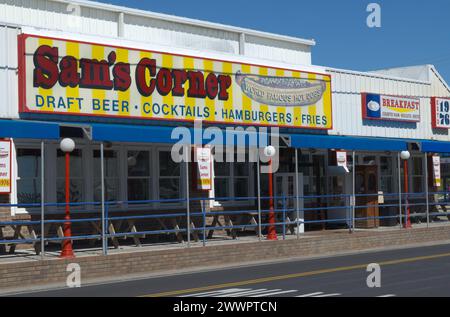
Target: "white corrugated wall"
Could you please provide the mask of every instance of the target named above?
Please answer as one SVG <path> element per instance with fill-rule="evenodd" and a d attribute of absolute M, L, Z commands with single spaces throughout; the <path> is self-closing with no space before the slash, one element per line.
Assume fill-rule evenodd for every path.
<path fill-rule="evenodd" d="M 448 131 L 433 131 L 431 124 L 431 111 L 430 96 L 435 96 L 450 97 L 450 93 L 437 76 L 432 76 L 430 82 L 425 82 L 391 77 L 370 73 L 362 73 L 333 69 L 328 69 L 332 77 L 333 105 L 333 129 L 328 133 L 333 134 L 376 137 L 384 137 L 420 139 L 431 139 L 449 141 Z M 361 92 L 403 96 L 411 96 L 420 98 L 421 115 L 421 121 L 416 123 L 386 121 L 362 120 Z"/>
<path fill-rule="evenodd" d="M 20 31 L 18 28 L 5 26 L 6 25 L 0 25 L 0 98 L 0 118 L 18 118 L 18 81 L 17 72 L 18 68 L 17 45 L 17 36 Z"/>
<path fill-rule="evenodd" d="M 41 28 L 109 37 L 122 37 L 128 40 L 143 41 L 173 47 L 179 47 L 197 50 L 235 54 L 240 54 L 239 41 L 240 34 L 230 31 L 163 20 L 139 15 L 125 14 L 123 20 L 123 34 L 121 34 L 120 13 L 100 8 L 83 7 L 79 10 L 80 18 L 71 15 L 70 11 L 77 9 L 65 3 L 48 0 L 0 0 L 0 22 L 37 27 Z M 249 43 L 245 45 L 244 54 L 250 57 L 260 58 L 294 64 L 311 65 L 310 46 L 296 43 L 291 43 L 281 40 L 267 40 L 256 37 L 249 37 Z"/>

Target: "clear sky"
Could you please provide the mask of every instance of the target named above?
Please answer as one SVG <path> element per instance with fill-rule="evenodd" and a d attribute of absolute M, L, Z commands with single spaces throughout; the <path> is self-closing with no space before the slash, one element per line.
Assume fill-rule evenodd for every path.
<path fill-rule="evenodd" d="M 446 81 L 450 84 L 450 0 L 308 0 L 230 0 L 222 1 L 200 0 L 98 0 L 103 2 L 214 22 L 308 39 L 315 39 L 317 43 L 312 56 L 314 64 L 362 71 L 399 66 L 426 64 L 434 64 Z M 365 9 L 370 2 L 375 2 L 381 5 L 381 28 L 369 28 L 366 23 L 366 19 L 369 14 Z"/>

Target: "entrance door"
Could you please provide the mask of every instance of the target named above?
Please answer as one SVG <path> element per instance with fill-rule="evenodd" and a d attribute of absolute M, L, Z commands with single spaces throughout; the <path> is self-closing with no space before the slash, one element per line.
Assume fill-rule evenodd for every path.
<path fill-rule="evenodd" d="M 366 218 L 368 219 L 355 220 L 355 228 L 374 228 L 379 226 L 379 221 L 378 196 L 374 194 L 378 194 L 377 173 L 377 166 L 356 166 L 355 185 L 355 191 L 357 195 L 356 200 L 356 205 L 359 208 L 355 208 L 355 218 Z M 369 217 L 377 217 L 376 219 Z"/>
<path fill-rule="evenodd" d="M 295 178 L 295 173 L 278 173 L 274 175 L 274 208 L 277 210 L 282 211 L 284 207 L 287 211 L 285 216 L 291 221 L 296 221 L 297 215 L 297 199 L 296 195 L 297 191 L 297 185 L 299 190 L 299 221 L 303 222 L 300 228 L 300 232 L 304 232 L 303 225 L 304 216 L 303 215 L 303 174 L 299 172 L 299 183 L 300 184 L 296 185 Z M 277 212 L 277 218 L 282 222 L 283 216 L 282 212 Z"/>

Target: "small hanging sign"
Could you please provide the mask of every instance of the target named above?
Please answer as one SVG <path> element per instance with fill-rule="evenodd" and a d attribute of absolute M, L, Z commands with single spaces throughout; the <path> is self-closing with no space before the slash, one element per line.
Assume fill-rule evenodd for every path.
<path fill-rule="evenodd" d="M 337 166 L 342 166 L 348 174 L 349 171 L 347 165 L 347 152 L 343 151 L 336 151 Z"/>
<path fill-rule="evenodd" d="M 11 194 L 11 141 L 7 140 L 1 140 L 0 143 L 0 194 Z"/>
<path fill-rule="evenodd" d="M 197 172 L 198 176 L 197 189 L 200 190 L 212 190 L 212 161 L 211 148 L 207 147 L 197 147 L 195 152 L 196 156 L 196 160 L 198 169 Z"/>
<path fill-rule="evenodd" d="M 441 170 L 440 157 L 438 156 L 432 156 L 433 170 L 433 174 L 434 186 L 436 187 L 440 187 L 441 185 Z"/>

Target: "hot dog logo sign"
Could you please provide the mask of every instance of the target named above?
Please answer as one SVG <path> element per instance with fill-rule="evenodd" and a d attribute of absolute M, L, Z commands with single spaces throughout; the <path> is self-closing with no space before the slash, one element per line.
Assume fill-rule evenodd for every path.
<path fill-rule="evenodd" d="M 165 53 L 118 47 L 69 40 L 46 38 L 33 35 L 19 35 L 19 84 L 20 88 L 19 101 L 20 112 L 27 113 L 85 116 L 97 116 L 117 118 L 187 121 L 202 120 L 208 123 L 243 124 L 320 129 L 330 129 L 332 125 L 331 85 L 330 75 L 283 69 Z"/>

